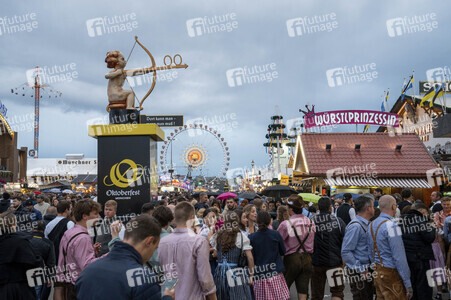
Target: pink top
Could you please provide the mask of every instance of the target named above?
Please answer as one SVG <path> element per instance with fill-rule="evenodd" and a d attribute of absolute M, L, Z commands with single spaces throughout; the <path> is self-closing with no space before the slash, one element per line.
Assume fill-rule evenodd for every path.
<path fill-rule="evenodd" d="M 215 225 L 215 229 L 216 231 L 222 228 L 222 227 L 224 223 L 224 222 L 221 218 L 220 221 L 219 219 Z"/>
<path fill-rule="evenodd" d="M 437 225 L 438 226 L 437 228 L 443 229 L 444 223 L 445 218 L 449 216 L 451 216 L 451 212 L 445 215 L 444 210 L 437 212 L 434 215 L 434 221 Z"/>
<path fill-rule="evenodd" d="M 304 244 L 304 247 L 307 253 L 313 253 L 314 239 L 316 228 L 314 222 L 307 217 L 301 214 L 297 214 L 290 217 L 290 221 L 292 222 L 301 241 L 303 241 L 307 234 L 311 222 L 312 226 L 310 230 L 310 234 Z M 286 250 L 286 255 L 294 253 L 298 248 L 300 244 L 288 220 L 284 220 L 279 226 L 277 230 L 281 235 L 283 239 Z M 298 253 L 302 253 L 305 251 L 301 248 Z"/>
<path fill-rule="evenodd" d="M 86 228 L 75 223 L 75 226 L 64 233 L 60 243 L 57 273 L 57 282 L 70 282 L 74 284 L 84 269 L 92 262 L 99 259 L 95 257 L 95 253 L 91 238 Z M 64 277 L 64 268 L 63 249 L 67 249 L 66 260 L 66 274 Z M 86 234 L 81 234 L 76 237 L 70 242 L 69 246 L 66 245 L 72 237 L 81 232 L 86 232 Z"/>
<path fill-rule="evenodd" d="M 205 238 L 195 234 L 191 231 L 185 228 L 176 228 L 173 232 L 160 240 L 158 251 L 160 264 L 167 274 L 173 270 L 166 266 L 175 265 L 178 283 L 175 287 L 175 299 L 178 300 L 194 299 L 198 300 L 205 299 L 205 296 L 216 292 L 216 287 L 213 278 L 209 262 L 209 256 L 210 248 L 209 244 Z"/>

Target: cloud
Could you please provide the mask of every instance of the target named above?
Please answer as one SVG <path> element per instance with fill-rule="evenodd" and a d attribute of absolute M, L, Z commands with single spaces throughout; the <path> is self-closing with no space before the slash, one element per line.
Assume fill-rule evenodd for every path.
<path fill-rule="evenodd" d="M 253 159 L 258 166 L 268 163 L 268 156 L 263 147 L 267 126 L 278 105 L 285 120 L 300 117 L 298 109 L 308 103 L 315 104 L 317 111 L 341 109 L 380 109 L 380 97 L 384 90 L 391 89 L 390 106 L 395 101 L 405 79 L 415 68 L 416 81 L 425 80 L 426 69 L 446 64 L 451 42 L 444 38 L 451 23 L 446 13 L 451 6 L 447 3 L 436 3 L 433 7 L 420 1 L 378 2 L 352 1 L 324 4 L 316 1 L 290 2 L 259 1 L 210 3 L 206 1 L 185 1 L 153 3 L 146 1 L 134 1 L 125 5 L 116 5 L 107 0 L 67 2 L 53 0 L 40 3 L 30 1 L 1 3 L 2 15 L 9 17 L 35 12 L 37 16 L 38 26 L 34 31 L 0 35 L 0 52 L 1 80 L 0 99 L 8 108 L 9 118 L 34 112 L 33 92 L 29 87 L 27 97 L 13 96 L 9 90 L 26 82 L 26 71 L 36 66 L 59 66 L 76 63 L 77 79 L 53 83 L 51 87 L 62 92 L 62 97 L 57 99 L 43 99 L 41 104 L 40 133 L 40 157 L 61 157 L 70 152 L 80 152 L 92 157 L 96 157 L 96 141 L 87 136 L 85 120 L 106 116 L 107 95 L 106 90 L 108 82 L 104 77 L 108 70 L 104 61 L 107 50 L 120 50 L 127 57 L 132 49 L 135 35 L 154 54 L 157 65 L 163 65 L 164 56 L 180 54 L 189 68 L 176 70 L 177 77 L 172 80 L 159 80 L 153 92 L 145 102 L 143 113 L 150 115 L 183 114 L 186 119 L 236 113 L 239 127 L 224 134 L 230 146 L 231 168 L 245 166 Z M 438 28 L 429 32 L 421 32 L 392 38 L 387 35 L 386 19 L 407 16 L 422 15 L 429 12 L 437 14 Z M 332 88 L 328 86 L 326 71 L 331 68 L 376 63 L 378 75 L 376 80 Z M 292 37 L 288 36 L 286 21 L 293 18 L 318 16 L 330 13 L 336 13 L 338 25 L 337 30 Z M 229 69 L 264 65 L 275 62 L 278 77 L 270 82 L 259 82 L 233 87 L 228 86 L 226 73 Z M 230 32 L 224 31 L 193 37 L 189 37 L 186 25 L 187 20 L 200 17 L 212 18 L 224 16 L 235 13 L 238 27 Z M 136 13 L 137 28 L 92 37 L 88 35 L 87 21 L 99 17 L 121 17 Z M 128 69 L 150 66 L 149 57 L 137 44 L 128 62 Z M 33 133 L 27 129 L 19 133 L 19 146 L 33 147 Z M 133 87 L 139 100 L 148 91 L 149 82 Z"/>

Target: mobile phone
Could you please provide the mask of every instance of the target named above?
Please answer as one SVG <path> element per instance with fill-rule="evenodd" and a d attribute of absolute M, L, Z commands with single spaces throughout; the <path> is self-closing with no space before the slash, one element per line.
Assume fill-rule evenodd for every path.
<path fill-rule="evenodd" d="M 161 294 L 164 294 L 165 289 L 168 288 L 170 290 L 172 290 L 177 285 L 178 281 L 178 279 L 173 278 L 171 279 L 166 279 L 163 283 L 161 287 Z"/>

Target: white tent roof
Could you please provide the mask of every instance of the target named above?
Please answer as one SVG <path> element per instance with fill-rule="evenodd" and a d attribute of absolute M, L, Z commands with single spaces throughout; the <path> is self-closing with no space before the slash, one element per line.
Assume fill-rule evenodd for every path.
<path fill-rule="evenodd" d="M 78 160 L 72 160 L 52 158 L 39 158 L 35 159 L 29 159 L 27 162 L 27 176 L 76 176 L 80 174 L 88 174 L 97 175 L 97 159 L 91 159 L 87 158 Z"/>

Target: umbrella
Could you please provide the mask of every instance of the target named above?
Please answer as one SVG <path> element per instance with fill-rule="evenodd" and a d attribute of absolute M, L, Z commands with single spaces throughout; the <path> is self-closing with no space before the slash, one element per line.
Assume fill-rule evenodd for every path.
<path fill-rule="evenodd" d="M 54 188 L 52 189 L 50 189 L 49 192 L 54 193 L 61 193 L 60 189 Z"/>
<path fill-rule="evenodd" d="M 216 197 L 225 192 L 223 191 L 211 191 L 207 192 L 208 197 L 209 196 L 213 196 Z"/>
<path fill-rule="evenodd" d="M 299 193 L 298 195 L 302 197 L 304 201 L 315 203 L 318 203 L 318 201 L 321 197 L 318 195 L 313 194 L 309 193 Z"/>
<path fill-rule="evenodd" d="M 71 194 L 73 193 L 73 191 L 68 189 L 64 190 L 63 189 L 62 193 Z"/>
<path fill-rule="evenodd" d="M 0 180 L 1 185 L 2 184 L 6 184 L 6 181 L 5 181 L 1 179 Z"/>
<path fill-rule="evenodd" d="M 335 198 L 335 199 L 342 198 L 343 200 L 343 195 L 346 193 L 340 193 L 332 196 L 336 197 Z M 357 199 L 359 197 L 363 195 L 352 193 L 351 193 L 353 200 Z"/>
<path fill-rule="evenodd" d="M 275 185 L 269 187 L 262 191 L 262 194 L 268 197 L 273 197 L 277 199 L 279 199 L 283 197 L 288 197 L 292 194 L 297 194 L 297 192 L 293 189 L 287 186 L 283 185 Z"/>
<path fill-rule="evenodd" d="M 198 191 L 193 193 L 193 196 L 197 196 L 201 194 L 202 193 L 206 193 L 208 197 L 212 196 L 216 196 L 215 197 L 225 192 L 223 191 Z"/>
<path fill-rule="evenodd" d="M 236 194 L 229 192 L 225 193 L 224 193 L 220 195 L 217 197 L 216 198 L 216 199 L 221 200 L 225 200 L 229 198 L 233 198 L 237 196 Z"/>
<path fill-rule="evenodd" d="M 33 193 L 38 195 L 42 193 L 39 191 L 34 191 Z"/>
<path fill-rule="evenodd" d="M 249 192 L 244 192 L 246 193 L 242 193 L 238 195 L 238 199 L 239 198 L 245 199 L 252 200 L 257 197 L 259 196 L 255 193 Z"/>

